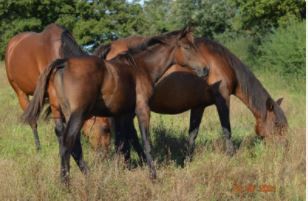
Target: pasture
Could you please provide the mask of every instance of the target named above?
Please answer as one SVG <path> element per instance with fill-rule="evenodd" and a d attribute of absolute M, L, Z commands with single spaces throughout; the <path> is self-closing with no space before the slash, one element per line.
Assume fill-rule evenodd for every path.
<path fill-rule="evenodd" d="M 274 98 L 284 97 L 282 107 L 286 114 L 290 127 L 287 137 L 289 143 L 287 147 L 283 147 L 274 141 L 263 142 L 255 136 L 254 131 L 255 120 L 249 110 L 236 98 L 232 98 L 231 105 L 231 122 L 233 134 L 232 138 L 237 146 L 237 152 L 232 158 L 223 153 L 221 129 L 216 110 L 213 106 L 206 109 L 197 141 L 195 155 L 193 161 L 189 163 L 183 161 L 184 149 L 188 132 L 189 112 L 176 116 L 152 114 L 151 123 L 151 138 L 153 145 L 153 154 L 157 167 L 158 179 L 151 183 L 147 167 L 137 167 L 131 170 L 125 169 L 122 161 L 116 158 L 114 151 L 110 152 L 106 160 L 92 150 L 89 145 L 87 139 L 81 139 L 85 153 L 85 159 L 89 165 L 91 173 L 85 178 L 72 160 L 71 165 L 71 186 L 69 191 L 60 184 L 58 145 L 53 129 L 53 122 L 39 122 L 39 134 L 43 150 L 36 152 L 30 127 L 21 123 L 20 118 L 22 111 L 19 106 L 15 95 L 8 83 L 4 67 L 4 63 L 0 63 L 0 200 L 133 200 L 232 200 L 305 200 L 305 192 L 305 81 L 294 82 L 290 85 L 291 81 L 275 75 L 257 72 L 256 75 Z"/>

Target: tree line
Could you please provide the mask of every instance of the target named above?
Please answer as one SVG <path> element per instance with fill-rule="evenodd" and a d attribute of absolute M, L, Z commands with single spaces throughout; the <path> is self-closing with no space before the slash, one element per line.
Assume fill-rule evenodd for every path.
<path fill-rule="evenodd" d="M 236 53 L 248 64 L 255 64 L 262 61 L 264 63 L 264 54 L 275 54 L 268 50 L 276 39 L 275 34 L 286 36 L 290 29 L 296 29 L 292 33 L 297 35 L 296 41 L 290 37 L 292 48 L 301 49 L 301 53 L 295 56 L 296 65 L 302 65 L 303 60 L 296 58 L 302 56 L 303 47 L 297 47 L 304 39 L 305 33 L 305 0 L 265 0 L 190 0 L 147 0 L 143 1 L 107 0 L 0 0 L 0 56 L 3 60 L 5 48 L 9 39 L 16 34 L 25 31 L 40 31 L 48 24 L 55 22 L 64 26 L 69 29 L 80 44 L 85 47 L 95 48 L 100 44 L 109 42 L 116 39 L 133 35 L 152 35 L 181 28 L 189 24 L 194 25 L 196 36 L 206 37 L 217 40 L 227 46 Z M 284 73 L 289 73 L 284 68 Z M 260 57 L 261 61 L 256 61 Z M 291 27 L 297 25 L 299 27 Z"/>

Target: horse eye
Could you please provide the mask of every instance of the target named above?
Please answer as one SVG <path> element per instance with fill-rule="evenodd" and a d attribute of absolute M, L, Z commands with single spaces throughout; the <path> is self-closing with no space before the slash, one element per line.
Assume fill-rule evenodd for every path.
<path fill-rule="evenodd" d="M 191 48 L 191 46 L 189 45 L 184 45 L 183 48 L 187 50 Z"/>

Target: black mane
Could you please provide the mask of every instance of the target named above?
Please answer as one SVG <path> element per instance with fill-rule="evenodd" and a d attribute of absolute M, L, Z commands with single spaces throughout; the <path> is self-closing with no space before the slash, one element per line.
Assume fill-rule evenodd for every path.
<path fill-rule="evenodd" d="M 64 30 L 61 35 L 61 46 L 60 53 L 63 58 L 67 58 L 73 56 L 79 56 L 86 55 L 88 54 L 84 51 L 82 49 L 77 43 L 76 41 L 71 34 L 67 29 L 61 26 Z"/>
<path fill-rule="evenodd" d="M 164 45 L 168 42 L 165 42 L 169 39 L 168 38 L 175 36 L 173 35 L 177 35 L 183 30 L 176 30 L 178 31 L 174 31 L 166 33 L 156 36 L 145 39 L 145 41 L 139 44 L 129 45 L 127 52 L 130 54 L 135 54 L 143 51 L 157 44 L 161 44 Z"/>

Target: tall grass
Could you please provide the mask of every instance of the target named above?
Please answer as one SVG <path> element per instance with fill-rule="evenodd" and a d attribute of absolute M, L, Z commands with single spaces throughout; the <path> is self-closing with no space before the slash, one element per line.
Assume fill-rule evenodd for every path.
<path fill-rule="evenodd" d="M 256 138 L 254 132 L 254 118 L 247 108 L 234 97 L 231 101 L 231 121 L 233 134 L 232 138 L 238 147 L 237 152 L 233 157 L 228 157 L 224 152 L 221 130 L 217 114 L 213 106 L 206 109 L 197 141 L 195 155 L 193 161 L 189 163 L 183 160 L 185 152 L 184 147 L 188 129 L 189 112 L 174 116 L 152 114 L 151 123 L 151 134 L 153 145 L 153 150 L 158 170 L 158 179 L 152 183 L 149 177 L 147 167 L 138 167 L 131 170 L 125 169 L 122 161 L 111 152 L 109 158 L 104 160 L 90 148 L 86 139 L 83 139 L 83 146 L 86 160 L 89 164 L 91 171 L 90 175 L 85 178 L 71 160 L 71 189 L 66 189 L 60 184 L 59 175 L 60 166 L 59 161 L 57 140 L 53 132 L 53 122 L 39 122 L 39 133 L 42 145 L 42 149 L 38 154 L 35 150 L 34 142 L 30 127 L 21 123 L 19 118 L 22 113 L 14 93 L 7 82 L 4 67 L 0 63 L 0 190 L 0 200 L 130 200 L 134 201 L 143 200 L 275 200 L 305 200 L 305 100 L 304 83 L 297 83 L 298 90 L 288 87 L 281 77 L 271 74 L 258 73 L 257 75 L 265 86 L 274 97 L 283 96 L 285 99 L 282 106 L 287 115 L 290 126 L 290 130 L 288 134 L 289 146 L 286 148 L 272 141 L 265 142 Z M 261 192 L 260 189 L 266 185 L 272 187 L 272 192 Z"/>

